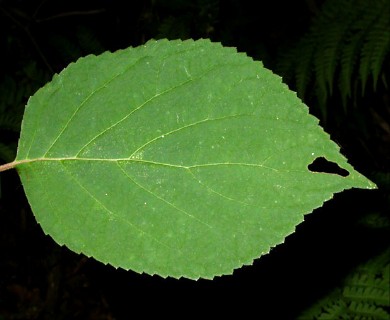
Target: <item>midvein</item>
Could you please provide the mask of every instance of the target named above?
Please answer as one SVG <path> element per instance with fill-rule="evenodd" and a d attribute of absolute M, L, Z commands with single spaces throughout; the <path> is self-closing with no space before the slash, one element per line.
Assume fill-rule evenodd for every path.
<path fill-rule="evenodd" d="M 70 157 L 65 158 L 43 158 L 29 159 L 17 160 L 7 165 L 13 168 L 18 166 L 22 164 L 38 162 L 61 162 L 70 161 L 93 162 L 110 162 L 117 163 L 121 162 L 130 163 L 138 163 L 143 164 L 156 165 L 168 167 L 186 169 L 192 169 L 205 167 L 220 166 L 239 166 L 256 167 L 268 169 L 274 171 L 279 172 L 280 170 L 261 164 L 251 163 L 230 162 L 210 163 L 204 163 L 192 165 L 184 165 L 167 163 L 148 160 L 142 159 L 116 158 L 111 159 L 109 158 L 90 158 Z"/>

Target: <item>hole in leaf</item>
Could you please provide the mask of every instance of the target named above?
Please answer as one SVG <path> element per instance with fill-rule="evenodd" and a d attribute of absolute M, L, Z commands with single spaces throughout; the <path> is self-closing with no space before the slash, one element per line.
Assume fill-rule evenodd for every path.
<path fill-rule="evenodd" d="M 327 160 L 326 158 L 322 157 L 317 157 L 309 166 L 308 164 L 308 169 L 313 172 L 326 173 L 335 174 L 339 175 L 343 177 L 347 177 L 350 173 L 348 171 L 342 168 L 336 163 Z"/>

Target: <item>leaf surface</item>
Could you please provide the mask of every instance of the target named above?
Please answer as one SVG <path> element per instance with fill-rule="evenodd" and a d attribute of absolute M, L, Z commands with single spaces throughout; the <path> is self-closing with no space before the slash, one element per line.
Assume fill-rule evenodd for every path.
<path fill-rule="evenodd" d="M 217 275 L 230 274 L 235 269 L 248 264 L 278 244 L 302 222 L 305 214 L 320 206 L 335 193 L 352 187 L 375 188 L 374 184 L 354 170 L 340 153 L 338 147 L 318 125 L 318 120 L 309 114 L 306 106 L 282 83 L 280 78 L 246 55 L 207 40 L 167 41 L 150 41 L 144 46 L 82 58 L 71 64 L 29 100 L 24 116 L 16 163 L 27 197 L 38 222 L 57 243 L 113 266 L 165 277 L 212 278 Z M 334 162 L 349 172 L 348 176 L 310 171 L 308 167 L 318 156 Z"/>

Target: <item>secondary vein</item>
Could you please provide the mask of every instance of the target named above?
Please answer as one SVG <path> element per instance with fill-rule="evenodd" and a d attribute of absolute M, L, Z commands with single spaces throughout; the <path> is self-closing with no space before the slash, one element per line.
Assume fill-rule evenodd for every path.
<path fill-rule="evenodd" d="M 46 155 L 53 147 L 59 139 L 61 136 L 69 126 L 69 125 L 76 115 L 82 108 L 91 98 L 93 96 L 101 90 L 107 87 L 108 84 L 126 72 L 134 66 L 140 61 L 145 57 L 143 57 L 137 60 L 137 61 L 120 72 L 116 74 L 111 78 L 103 83 L 102 85 L 91 92 L 81 103 L 75 110 L 71 116 L 52 143 L 49 147 L 45 154 Z"/>

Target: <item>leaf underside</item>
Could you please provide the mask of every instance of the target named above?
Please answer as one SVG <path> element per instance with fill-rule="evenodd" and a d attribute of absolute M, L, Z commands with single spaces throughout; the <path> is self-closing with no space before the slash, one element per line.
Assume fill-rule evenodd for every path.
<path fill-rule="evenodd" d="M 351 167 L 340 153 L 338 147 L 318 125 L 317 119 L 308 114 L 308 108 L 282 83 L 280 78 L 244 54 L 207 40 L 150 41 L 143 46 L 82 58 L 71 64 L 31 98 L 26 107 L 16 161 L 18 171 L 34 214 L 44 230 L 59 244 L 113 266 L 165 277 L 212 278 L 217 275 L 230 274 L 237 268 L 249 264 L 278 244 L 302 222 L 305 214 L 320 206 L 335 193 L 352 187 L 371 188 L 376 187 Z M 307 167 L 318 157 L 326 158 L 349 172 L 348 176 L 310 171 Z"/>

